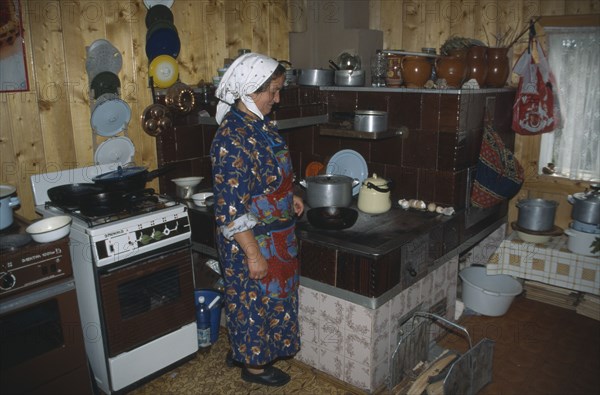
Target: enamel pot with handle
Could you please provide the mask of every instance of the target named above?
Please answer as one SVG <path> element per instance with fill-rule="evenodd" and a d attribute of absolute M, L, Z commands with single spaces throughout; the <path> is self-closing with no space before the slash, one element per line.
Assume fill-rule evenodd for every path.
<path fill-rule="evenodd" d="M 576 193 L 568 196 L 568 201 L 573 205 L 572 214 L 572 218 L 576 221 L 587 224 L 600 225 L 600 184 L 593 184 L 590 191 Z"/>
<path fill-rule="evenodd" d="M 13 208 L 14 208 L 20 205 L 20 201 L 18 197 L 15 196 L 16 190 L 15 186 L 5 185 L 0 185 L 0 230 L 7 228 L 13 224 Z"/>
<path fill-rule="evenodd" d="M 351 205 L 352 201 L 352 190 L 354 186 L 358 185 L 359 181 L 350 177 L 343 175 L 338 175 L 327 174 L 323 175 L 312 176 L 300 181 L 300 185 L 306 189 L 306 201 L 311 208 L 324 207 L 347 207 Z"/>
<path fill-rule="evenodd" d="M 373 172 L 373 176 L 364 180 L 359 191 L 358 203 L 358 207 L 360 211 L 370 214 L 378 214 L 387 212 L 391 207 L 391 181 L 379 177 Z"/>

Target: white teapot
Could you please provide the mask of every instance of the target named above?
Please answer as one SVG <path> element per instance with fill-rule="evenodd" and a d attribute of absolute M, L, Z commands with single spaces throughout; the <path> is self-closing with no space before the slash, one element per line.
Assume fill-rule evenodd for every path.
<path fill-rule="evenodd" d="M 391 208 L 391 181 L 382 178 L 378 178 L 377 174 L 373 173 L 373 176 L 364 180 L 359 191 L 358 204 L 358 209 L 363 212 L 370 214 L 378 214 L 386 212 Z"/>

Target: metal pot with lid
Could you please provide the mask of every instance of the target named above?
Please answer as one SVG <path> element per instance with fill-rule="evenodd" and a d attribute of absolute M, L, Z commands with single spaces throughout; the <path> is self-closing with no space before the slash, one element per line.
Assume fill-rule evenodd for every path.
<path fill-rule="evenodd" d="M 583 192 L 576 193 L 568 196 L 567 200 L 573 205 L 572 214 L 572 218 L 576 221 L 582 222 L 588 224 L 592 224 L 596 225 L 600 224 L 600 184 L 591 184 L 590 189 Z"/>
<path fill-rule="evenodd" d="M 18 197 L 14 196 L 16 192 L 16 187 L 9 185 L 0 185 L 0 230 L 7 228 L 12 225 L 13 221 L 13 208 L 20 205 L 20 201 Z"/>
<path fill-rule="evenodd" d="M 515 204 L 518 209 L 518 218 L 517 223 L 520 228 L 532 231 L 544 232 L 552 230 L 554 227 L 555 216 L 558 203 L 559 202 L 538 198 L 534 199 L 526 199 L 520 200 Z"/>
<path fill-rule="evenodd" d="M 299 184 L 306 189 L 306 201 L 311 208 L 324 207 L 347 207 L 351 205 L 352 199 L 352 191 L 353 187 L 359 184 L 359 181 L 348 176 L 342 175 L 325 174 L 323 175 L 312 176 L 300 181 Z"/>
<path fill-rule="evenodd" d="M 378 177 L 376 173 L 373 173 L 373 176 L 364 180 L 359 192 L 358 207 L 360 211 L 371 214 L 378 214 L 386 212 L 391 208 L 391 199 L 390 195 L 391 185 L 391 181 Z"/>

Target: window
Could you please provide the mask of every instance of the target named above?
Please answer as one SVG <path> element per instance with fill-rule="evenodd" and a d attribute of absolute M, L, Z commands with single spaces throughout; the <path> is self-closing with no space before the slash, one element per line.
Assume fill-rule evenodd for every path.
<path fill-rule="evenodd" d="M 563 122 L 562 127 L 552 132 L 542 135 L 542 143 L 540 153 L 540 170 L 549 163 L 553 163 L 555 174 L 570 179 L 587 181 L 600 179 L 600 74 L 598 68 L 600 64 L 600 27 L 546 27 L 544 29 L 547 37 L 548 59 L 552 70 L 556 78 L 557 92 Z"/>

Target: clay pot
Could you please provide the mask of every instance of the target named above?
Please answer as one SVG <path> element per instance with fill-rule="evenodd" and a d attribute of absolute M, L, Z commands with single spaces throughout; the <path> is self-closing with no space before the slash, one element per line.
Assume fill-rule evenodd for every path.
<path fill-rule="evenodd" d="M 465 61 L 457 57 L 445 56 L 436 59 L 435 63 L 438 79 L 442 78 L 446 80 L 448 87 L 455 88 L 460 88 L 467 74 L 467 67 Z"/>
<path fill-rule="evenodd" d="M 419 56 L 405 56 L 401 62 L 402 75 L 407 88 L 422 88 L 430 77 L 432 69 L 432 65 L 427 58 Z"/>
<path fill-rule="evenodd" d="M 492 88 L 503 88 L 506 82 L 510 71 L 509 60 L 507 54 L 508 52 L 508 48 L 487 48 L 488 61 L 487 74 L 485 85 Z"/>
<path fill-rule="evenodd" d="M 402 61 L 403 56 L 394 54 L 388 54 L 387 57 L 386 85 L 386 86 L 391 87 L 400 87 L 402 83 L 401 61 Z"/>
<path fill-rule="evenodd" d="M 459 49 L 453 49 L 448 51 L 448 56 L 458 58 L 464 61 L 466 61 L 468 52 L 468 48 L 461 48 Z"/>
<path fill-rule="evenodd" d="M 476 80 L 480 87 L 483 87 L 485 83 L 488 71 L 487 56 L 487 47 L 479 46 L 474 46 L 469 49 L 467 56 L 467 80 L 474 79 Z"/>

